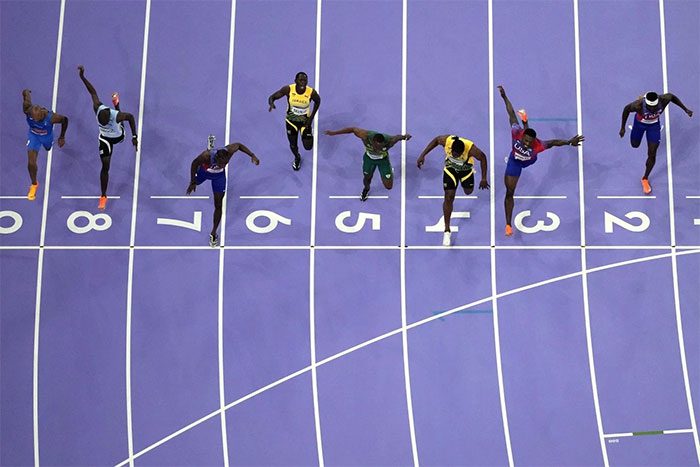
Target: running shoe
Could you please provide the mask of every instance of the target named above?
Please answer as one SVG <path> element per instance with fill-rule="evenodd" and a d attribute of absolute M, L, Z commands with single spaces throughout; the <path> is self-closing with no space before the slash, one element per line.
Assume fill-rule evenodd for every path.
<path fill-rule="evenodd" d="M 209 246 L 213 248 L 219 246 L 219 240 L 218 236 L 214 234 L 210 234 L 209 239 Z"/>
<path fill-rule="evenodd" d="M 651 194 L 652 190 L 651 186 L 648 180 L 648 179 L 643 178 L 642 177 L 641 182 L 643 188 L 644 194 L 648 195 Z"/>
<path fill-rule="evenodd" d="M 513 235 L 513 231 L 512 226 L 508 225 L 506 225 L 505 228 L 505 235 L 507 236 L 511 236 Z"/>
<path fill-rule="evenodd" d="M 120 99 L 119 98 L 119 94 L 118 92 L 114 92 L 111 97 L 112 101 L 113 104 L 115 108 L 119 106 Z"/>
<path fill-rule="evenodd" d="M 364 202 L 365 201 L 368 199 L 368 195 L 370 190 L 368 187 L 367 189 L 363 189 L 363 190 L 361 193 L 360 200 Z"/>
<path fill-rule="evenodd" d="M 445 233 L 444 231 L 442 245 L 446 247 L 450 246 L 451 244 L 451 233 L 450 231 L 446 231 Z"/>
<path fill-rule="evenodd" d="M 107 196 L 101 196 L 99 199 L 98 208 L 99 210 L 103 210 L 106 208 L 107 200 Z"/>
<path fill-rule="evenodd" d="M 28 194 L 27 195 L 27 199 L 30 200 L 35 200 L 36 198 L 36 193 L 38 188 L 38 184 L 39 183 L 30 185 Z"/>
<path fill-rule="evenodd" d="M 517 113 L 520 117 L 523 123 L 526 123 L 528 120 L 528 118 L 526 110 L 524 108 L 518 110 Z"/>
<path fill-rule="evenodd" d="M 301 157 L 296 155 L 294 161 L 292 165 L 293 170 L 297 171 L 300 170 L 301 164 Z"/>
<path fill-rule="evenodd" d="M 215 144 L 215 139 L 216 139 L 214 135 L 210 134 L 208 137 L 208 142 L 207 146 L 209 150 L 213 149 Z"/>

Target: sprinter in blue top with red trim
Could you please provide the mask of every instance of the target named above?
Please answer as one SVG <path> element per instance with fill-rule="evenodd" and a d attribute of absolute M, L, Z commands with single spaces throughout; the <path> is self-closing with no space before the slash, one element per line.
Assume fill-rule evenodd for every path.
<path fill-rule="evenodd" d="M 38 167 L 37 162 L 38 152 L 42 146 L 48 151 L 52 149 L 53 141 L 53 125 L 57 123 L 61 123 L 61 131 L 58 141 L 58 146 L 62 148 L 65 143 L 65 135 L 68 124 L 68 118 L 38 105 L 32 104 L 31 95 L 31 90 L 25 88 L 22 92 L 23 100 L 23 111 L 26 116 L 26 120 L 29 127 L 27 143 L 26 143 L 28 154 L 28 168 L 31 184 L 27 196 L 27 200 L 35 200 L 38 187 L 37 175 Z"/>

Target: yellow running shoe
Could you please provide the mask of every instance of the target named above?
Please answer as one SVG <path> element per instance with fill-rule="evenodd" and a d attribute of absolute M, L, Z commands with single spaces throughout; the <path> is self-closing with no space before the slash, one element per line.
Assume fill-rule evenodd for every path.
<path fill-rule="evenodd" d="M 30 185 L 29 190 L 27 195 L 27 199 L 32 201 L 36 199 L 36 193 L 38 188 L 38 184 L 39 183 Z"/>

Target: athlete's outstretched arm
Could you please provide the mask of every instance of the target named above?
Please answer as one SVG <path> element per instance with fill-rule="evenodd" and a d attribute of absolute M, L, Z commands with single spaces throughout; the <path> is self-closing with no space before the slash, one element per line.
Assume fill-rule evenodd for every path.
<path fill-rule="evenodd" d="M 311 123 L 313 120 L 321 104 L 321 100 L 320 95 L 314 89 L 311 95 L 311 99 L 314 103 L 314 107 L 310 116 L 309 117 L 307 125 Z"/>
<path fill-rule="evenodd" d="M 672 102 L 678 106 L 690 117 L 692 117 L 693 113 L 693 111 L 687 108 L 681 101 L 678 97 L 671 93 L 667 93 L 659 97 L 663 98 L 668 99 L 668 101 Z"/>
<path fill-rule="evenodd" d="M 411 139 L 412 135 L 408 134 L 402 134 L 404 135 L 398 134 L 400 135 L 395 135 L 391 137 L 388 143 L 388 148 L 389 148 L 393 147 L 396 143 L 402 140 L 407 140 Z"/>
<path fill-rule="evenodd" d="M 23 111 L 26 115 L 27 114 L 32 106 L 31 94 L 31 90 L 27 89 L 22 90 L 23 102 Z"/>
<path fill-rule="evenodd" d="M 136 131 L 136 126 L 134 116 L 130 113 L 120 111 L 117 113 L 116 120 L 118 122 L 128 121 L 132 135 L 132 142 L 137 149 L 138 145 L 138 137 Z"/>
<path fill-rule="evenodd" d="M 446 142 L 448 135 L 439 135 L 432 139 L 428 144 L 424 150 L 422 151 L 417 160 L 417 165 L 419 169 L 421 168 L 424 163 L 426 155 L 439 145 L 444 146 Z"/>
<path fill-rule="evenodd" d="M 473 158 L 479 160 L 480 164 L 481 174 L 481 179 L 479 185 L 479 189 L 489 189 L 487 166 L 487 158 L 483 151 L 475 145 L 472 145 L 468 155 Z"/>
<path fill-rule="evenodd" d="M 84 68 L 82 65 L 78 65 L 79 76 L 83 82 L 91 96 L 93 104 L 93 109 L 96 111 L 101 104 L 101 103 L 95 89 L 91 83 L 87 79 L 84 75 Z"/>
<path fill-rule="evenodd" d="M 55 113 L 53 113 L 51 120 L 51 124 L 61 123 L 61 132 L 57 141 L 60 148 L 64 146 L 65 140 L 65 136 L 68 125 L 68 117 Z"/>
<path fill-rule="evenodd" d="M 198 169 L 200 165 L 208 161 L 208 151 L 204 151 L 194 159 L 191 164 L 190 183 L 186 191 L 186 194 L 190 194 L 196 190 L 196 174 Z"/>
<path fill-rule="evenodd" d="M 251 158 L 251 162 L 255 164 L 255 165 L 259 165 L 259 160 L 253 152 L 243 144 L 238 142 L 230 144 L 225 147 L 228 152 L 232 155 L 239 150 L 246 154 Z"/>
<path fill-rule="evenodd" d="M 499 92 L 505 103 L 507 112 L 509 117 L 510 126 L 518 124 L 518 121 L 515 112 L 511 103 L 509 100 L 503 87 L 499 85 L 498 88 Z"/>
<path fill-rule="evenodd" d="M 268 111 L 271 111 L 276 108 L 274 104 L 274 101 L 283 97 L 287 95 L 289 95 L 290 89 L 291 88 L 287 85 L 269 96 L 268 101 L 269 107 Z"/>
<path fill-rule="evenodd" d="M 545 147 L 548 148 L 556 146 L 564 146 L 568 145 L 573 146 L 579 146 L 585 139 L 583 135 L 577 135 L 568 140 L 564 140 L 556 139 L 544 141 Z"/>
<path fill-rule="evenodd" d="M 342 129 L 336 130 L 327 130 L 324 132 L 326 135 L 333 136 L 343 134 L 348 134 L 353 133 L 357 138 L 363 139 L 367 137 L 367 130 L 361 128 L 353 127 L 347 127 Z"/>
<path fill-rule="evenodd" d="M 641 100 L 637 100 L 630 103 L 625 106 L 622 113 L 622 118 L 621 125 L 619 133 L 620 137 L 623 137 L 625 133 L 625 129 L 626 123 L 628 117 L 631 112 L 635 112 L 641 109 Z"/>

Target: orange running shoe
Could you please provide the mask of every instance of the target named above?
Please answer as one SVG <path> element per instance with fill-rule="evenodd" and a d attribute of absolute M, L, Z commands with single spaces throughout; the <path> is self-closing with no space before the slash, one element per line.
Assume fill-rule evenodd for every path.
<path fill-rule="evenodd" d="M 526 123 L 528 120 L 528 118 L 526 110 L 524 108 L 518 110 L 517 113 L 520 117 L 523 123 Z"/>
<path fill-rule="evenodd" d="M 642 177 L 641 182 L 643 188 L 644 194 L 648 195 L 651 194 L 652 190 L 651 186 L 648 180 L 648 179 L 643 178 Z"/>
<path fill-rule="evenodd" d="M 513 234 L 513 230 L 511 226 L 512 225 L 506 225 L 505 228 L 505 235 L 508 236 L 512 236 Z"/>
<path fill-rule="evenodd" d="M 115 107 L 117 107 L 119 104 L 119 94 L 118 92 L 114 92 L 112 95 L 112 102 Z"/>
<path fill-rule="evenodd" d="M 107 200 L 107 196 L 101 196 L 99 200 L 98 207 L 98 209 L 103 210 L 106 208 Z"/>
<path fill-rule="evenodd" d="M 27 199 L 32 201 L 36 199 L 36 193 L 38 188 L 38 184 L 39 183 L 30 185 L 29 190 L 27 195 Z"/>

